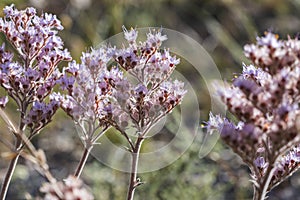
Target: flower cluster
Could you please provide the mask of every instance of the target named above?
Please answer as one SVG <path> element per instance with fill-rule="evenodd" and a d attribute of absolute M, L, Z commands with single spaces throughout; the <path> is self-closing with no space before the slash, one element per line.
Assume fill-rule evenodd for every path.
<path fill-rule="evenodd" d="M 112 56 L 119 65 L 136 79 L 139 84 L 133 84 L 128 81 L 119 82 L 116 86 L 116 91 L 113 95 L 117 101 L 118 105 L 115 104 L 114 109 L 117 114 L 117 124 L 121 124 L 124 129 L 128 124 L 128 120 L 130 120 L 139 132 L 146 130 L 155 123 L 163 116 L 170 112 L 174 107 L 180 103 L 186 91 L 184 89 L 184 84 L 177 80 L 171 82 L 170 77 L 176 66 L 180 61 L 174 56 L 170 55 L 169 50 L 165 49 L 161 50 L 160 47 L 163 41 L 168 38 L 159 31 L 150 31 L 147 35 L 146 41 L 138 43 L 136 40 L 139 33 L 134 29 L 128 30 L 123 27 L 125 38 L 128 42 L 128 46 L 121 49 L 116 49 L 114 48 L 110 50 Z"/>
<path fill-rule="evenodd" d="M 130 46 L 119 49 L 115 47 L 102 47 L 98 49 L 93 49 L 88 53 L 84 53 L 79 64 L 72 62 L 64 70 L 65 74 L 56 81 L 67 93 L 64 95 L 59 94 L 61 101 L 61 107 L 78 123 L 95 122 L 102 127 L 115 126 L 118 130 L 122 131 L 132 122 L 135 127 L 148 126 L 152 126 L 160 118 L 171 111 L 174 107 L 180 103 L 185 93 L 184 84 L 177 80 L 172 82 L 169 78 L 179 60 L 171 56 L 168 50 L 159 51 L 160 43 L 167 38 L 159 32 L 152 33 L 148 33 L 146 42 L 142 42 L 138 45 L 136 41 L 137 35 L 137 31 L 133 29 L 129 32 L 124 28 L 125 40 L 126 38 Z M 127 70 L 137 81 L 129 81 L 123 74 L 122 69 Z M 108 65 L 112 61 L 116 61 L 118 66 Z M 150 53 L 146 53 L 148 49 L 152 49 Z M 94 132 L 95 129 L 85 132 Z"/>
<path fill-rule="evenodd" d="M 112 51 L 112 55 L 122 68 L 123 68 L 134 76 L 149 89 L 154 89 L 160 85 L 164 81 L 169 78 L 178 63 L 179 64 L 180 60 L 175 57 L 177 56 L 171 56 L 169 50 L 165 49 L 161 50 L 160 47 L 163 41 L 167 39 L 166 35 L 162 35 L 161 31 L 149 31 L 146 41 L 138 43 L 136 41 L 138 34 L 137 30 L 132 29 L 129 31 L 123 27 L 124 31 L 125 37 L 129 45 L 122 49 Z"/>
<path fill-rule="evenodd" d="M 108 46 L 103 46 L 98 49 L 93 49 L 89 52 L 83 53 L 80 64 L 73 62 L 69 63 L 68 67 L 63 69 L 63 75 L 56 81 L 66 93 L 58 93 L 51 96 L 54 99 L 59 99 L 62 108 L 79 126 L 82 130 L 85 147 L 85 151 L 77 168 L 75 175 L 79 176 L 85 163 L 90 151 L 104 133 L 109 127 L 113 127 L 121 133 L 126 139 L 129 145 L 128 149 L 133 157 L 138 157 L 141 145 L 151 127 L 173 110 L 176 106 L 180 104 L 185 93 L 184 84 L 178 80 L 172 81 L 170 77 L 179 61 L 175 56 L 171 56 L 168 49 L 161 50 L 160 48 L 162 41 L 166 40 L 166 36 L 159 32 L 148 32 L 146 41 L 138 43 L 136 41 L 138 33 L 135 29 L 128 31 L 124 27 L 124 35 L 129 45 L 119 48 Z M 132 199 L 135 188 L 139 183 L 136 177 L 137 171 L 137 163 L 134 163 L 132 169 L 128 195 L 128 199 Z M 137 134 L 133 138 L 126 132 L 129 126 L 133 127 Z M 137 162 L 139 159 L 133 159 L 133 162 Z"/>
<path fill-rule="evenodd" d="M 275 167 L 275 170 L 270 184 L 270 188 L 273 187 L 281 182 L 286 178 L 293 174 L 300 166 L 300 146 L 298 145 L 294 147 L 286 154 L 286 155 L 281 158 Z"/>
<path fill-rule="evenodd" d="M 37 101 L 33 102 L 32 108 L 30 110 L 27 116 L 24 121 L 28 126 L 31 130 L 30 132 L 32 136 L 34 135 L 46 125 L 50 122 L 52 117 L 55 113 L 58 108 L 59 108 L 59 103 L 61 102 L 54 100 L 50 100 L 50 102 L 48 103 L 41 102 Z"/>
<path fill-rule="evenodd" d="M 61 181 L 53 183 L 44 183 L 40 189 L 41 192 L 44 193 L 44 200 L 93 200 L 94 198 L 92 194 L 84 187 L 83 182 L 79 179 L 78 179 L 73 176 L 69 176 L 68 178 L 63 181 Z"/>
<path fill-rule="evenodd" d="M 92 49 L 90 53 L 83 53 L 80 64 L 73 62 L 69 63 L 68 67 L 64 68 L 64 75 L 57 80 L 57 82 L 61 87 L 63 89 L 67 91 L 62 102 L 62 108 L 76 121 L 98 120 L 105 118 L 107 107 L 109 107 L 109 96 L 111 95 L 113 86 L 122 79 L 123 75 L 121 71 L 114 67 L 110 70 L 108 70 L 108 63 L 111 59 L 107 56 L 107 52 L 105 48 L 96 49 Z"/>
<path fill-rule="evenodd" d="M 28 62 L 27 65 L 32 65 L 35 59 L 42 62 L 45 65 L 51 65 L 48 67 L 54 67 L 60 60 L 69 59 L 69 54 L 67 50 L 63 50 L 63 44 L 61 38 L 57 36 L 57 30 L 62 30 L 63 28 L 60 22 L 55 15 L 45 13 L 38 17 L 35 8 L 30 7 L 20 11 L 15 8 L 13 4 L 11 6 L 7 6 L 4 10 L 5 18 L 0 20 L 0 29 L 7 37 L 7 38 L 11 43 L 18 51 L 22 58 Z M 46 67 L 45 73 L 48 71 Z"/>
<path fill-rule="evenodd" d="M 129 151 L 130 151 L 132 158 L 130 182 L 127 195 L 127 199 L 133 199 L 135 188 L 143 183 L 137 177 L 138 156 L 139 157 L 141 146 L 149 131 L 156 123 L 173 110 L 176 106 L 180 104 L 186 92 L 184 88 L 184 83 L 177 80 L 172 81 L 170 77 L 179 61 L 175 56 L 171 56 L 169 50 L 160 48 L 162 42 L 168 38 L 159 31 L 149 31 L 146 41 L 137 43 L 136 41 L 138 34 L 137 30 L 133 29 L 129 31 L 123 27 L 125 38 L 129 45 L 123 45 L 123 49 L 109 48 L 110 54 L 116 63 L 132 77 L 132 80 L 123 80 L 116 83 L 112 94 L 113 100 L 111 103 L 111 109 L 112 117 L 110 121 L 112 125 L 124 135 L 130 145 Z M 136 134 L 133 141 L 126 132 L 128 126 L 134 127 Z"/>
<path fill-rule="evenodd" d="M 19 108 L 24 115 L 24 123 L 28 124 L 32 128 L 32 132 L 38 132 L 40 128 L 47 124 L 57 109 L 57 102 L 44 103 L 46 98 L 51 92 L 56 83 L 59 73 L 56 66 L 62 61 L 71 59 L 69 52 L 63 48 L 63 43 L 61 39 L 57 34 L 57 30 L 62 30 L 63 28 L 55 15 L 45 13 L 38 17 L 35 9 L 30 7 L 19 11 L 12 5 L 4 8 L 5 17 L 0 19 L 0 31 L 4 33 L 8 40 L 17 51 L 21 59 L 14 61 L 14 54 L 5 50 L 4 43 L 0 48 L 0 83 L 10 97 L 15 100 Z M 1 106 L 4 106 L 6 101 L 2 100 Z M 28 108 L 31 111 L 27 112 Z"/>
<path fill-rule="evenodd" d="M 13 150 L 16 155 L 11 161 L 10 166 L 4 180 L 0 194 L 1 198 L 5 198 L 12 175 L 19 157 L 24 148 L 28 148 L 28 156 L 24 150 L 22 155 L 26 158 L 36 158 L 35 163 L 43 166 L 41 172 L 50 181 L 41 187 L 40 191 L 45 194 L 44 199 L 94 199 L 78 179 L 86 162 L 92 148 L 109 127 L 113 126 L 126 138 L 129 144 L 128 149 L 132 156 L 132 169 L 129 187 L 128 199 L 133 199 L 134 190 L 141 183 L 137 177 L 138 158 L 142 143 L 150 128 L 180 104 L 185 94 L 184 83 L 177 80 L 171 80 L 171 75 L 180 61 L 176 56 L 171 56 L 169 49 L 161 49 L 161 43 L 168 38 L 159 31 L 149 31 L 146 41 L 137 43 L 138 32 L 134 29 L 128 30 L 124 28 L 124 34 L 128 44 L 120 48 L 105 46 L 91 50 L 82 54 L 80 63 L 73 61 L 63 68 L 62 73 L 58 70 L 58 64 L 62 61 L 70 61 L 71 57 L 68 51 L 64 49 L 62 40 L 57 34 L 63 27 L 55 15 L 44 13 L 39 16 L 34 8 L 27 8 L 23 10 L 18 10 L 12 5 L 4 8 L 5 17 L 0 19 L 0 29 L 15 50 L 17 54 L 7 51 L 4 44 L 0 48 L 0 85 L 7 91 L 7 96 L 0 97 L 0 108 L 4 108 L 8 101 L 8 96 L 16 102 L 20 115 L 19 126 L 15 127 L 9 118 L 3 114 L 16 139 L 15 146 Z M 73 178 L 69 177 L 63 182 L 56 182 L 43 160 L 39 159 L 38 152 L 32 144 L 31 139 L 48 124 L 59 107 L 67 113 L 82 130 L 85 148 Z M 126 130 L 129 125 L 133 126 L 137 132 L 136 137 L 129 136 Z M 57 84 L 60 91 L 56 93 L 52 91 Z"/>
<path fill-rule="evenodd" d="M 59 99 L 61 103 L 61 108 L 80 126 L 83 131 L 84 137 L 83 137 L 86 147 L 90 147 L 110 125 L 108 120 L 111 118 L 111 100 L 114 86 L 123 79 L 123 73 L 118 68 L 114 67 L 108 69 L 108 63 L 112 59 L 108 56 L 107 49 L 105 47 L 97 49 L 93 49 L 89 52 L 83 53 L 80 64 L 73 62 L 69 63 L 68 67 L 64 68 L 63 74 L 57 81 L 63 91 L 67 92 L 64 94 L 56 94 L 51 97 L 54 99 Z M 96 133 L 97 130 L 102 128 L 101 133 Z"/>
<path fill-rule="evenodd" d="M 119 127 L 124 128 L 128 127 L 128 122 L 131 121 L 136 128 L 138 127 L 139 131 L 143 131 L 140 128 L 154 125 L 160 118 L 171 112 L 174 107 L 180 103 L 186 91 L 184 89 L 184 84 L 176 80 L 174 82 L 168 81 L 162 83 L 160 87 L 155 90 L 149 90 L 142 84 L 135 86 L 128 83 L 121 82 L 117 87 L 118 89 L 115 91 L 114 96 L 117 101 L 112 104 L 113 112 L 113 120 Z"/>
<path fill-rule="evenodd" d="M 300 92 L 300 67 L 299 63 L 300 59 L 300 41 L 297 39 L 280 40 L 277 35 L 271 33 L 267 33 L 262 37 L 257 37 L 257 43 L 248 45 L 244 47 L 246 57 L 250 59 L 252 64 L 243 66 L 243 70 L 242 74 L 234 79 L 232 84 L 226 83 L 224 88 L 218 89 L 218 93 L 222 101 L 226 104 L 229 111 L 234 114 L 239 123 L 236 123 L 220 116 L 210 115 L 210 120 L 205 127 L 211 132 L 217 129 L 221 134 L 222 139 L 239 155 L 250 168 L 252 173 L 256 189 L 260 192 L 264 190 L 260 188 L 266 187 L 268 191 L 285 178 L 291 175 L 297 167 L 298 157 L 295 161 L 295 151 L 294 146 L 299 143 L 299 118 L 300 110 L 299 106 Z M 272 181 L 265 185 L 269 177 L 273 177 Z M 274 173 L 274 166 L 278 166 L 277 167 Z"/>

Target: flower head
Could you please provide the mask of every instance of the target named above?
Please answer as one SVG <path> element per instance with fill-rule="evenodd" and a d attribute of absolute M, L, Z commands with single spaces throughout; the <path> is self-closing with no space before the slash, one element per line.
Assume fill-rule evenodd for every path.
<path fill-rule="evenodd" d="M 147 36 L 147 41 L 136 43 L 137 31 L 133 29 L 129 31 L 123 27 L 125 38 L 129 42 L 129 46 L 118 49 L 115 47 L 102 47 L 98 49 L 91 49 L 91 51 L 83 53 L 81 59 L 81 63 L 71 62 L 68 67 L 64 68 L 65 74 L 60 77 L 57 82 L 66 93 L 61 95 L 61 108 L 79 124 L 98 122 L 100 126 L 104 127 L 113 126 L 119 130 L 124 131 L 129 125 L 133 125 L 140 132 L 145 129 L 146 130 L 153 125 L 162 117 L 171 112 L 176 106 L 180 104 L 186 92 L 184 88 L 184 83 L 177 80 L 172 81 L 170 77 L 179 61 L 176 57 L 171 55 L 168 49 L 159 50 L 161 43 L 167 38 L 159 32 L 150 32 Z M 130 73 L 135 80 L 131 81 L 126 78 L 126 74 L 123 74 L 122 69 Z M 118 66 L 110 65 L 113 60 L 117 62 Z M 152 53 L 145 52 L 147 48 L 152 48 Z M 156 42 L 156 44 L 150 47 L 149 44 Z"/>
<path fill-rule="evenodd" d="M 0 48 L 0 85 L 6 90 L 7 94 L 15 100 L 21 112 L 25 114 L 24 119 L 25 124 L 29 125 L 33 132 L 38 132 L 44 126 L 51 121 L 51 118 L 57 109 L 58 102 L 54 101 L 46 102 L 47 97 L 50 95 L 60 75 L 57 66 L 63 60 L 67 61 L 71 59 L 69 52 L 63 47 L 63 43 L 61 39 L 57 34 L 58 31 L 63 29 L 62 25 L 55 15 L 45 13 L 38 17 L 36 10 L 30 7 L 23 10 L 18 10 L 12 5 L 4 8 L 5 17 L 0 19 L 0 32 L 4 33 L 7 39 L 16 50 L 18 55 L 6 51 L 4 43 Z M 6 101 L 3 98 L 2 105 L 4 106 Z M 22 59 L 13 59 L 18 57 Z"/>
<path fill-rule="evenodd" d="M 268 32 L 263 37 L 257 37 L 257 43 L 246 45 L 244 49 L 245 56 L 253 63 L 249 65 L 243 65 L 243 70 L 241 75 L 234 78 L 232 84 L 227 83 L 224 88 L 218 88 L 218 93 L 230 112 L 236 117 L 235 121 L 242 124 L 238 129 L 229 118 L 222 119 L 220 116 L 214 116 L 210 114 L 210 120 L 206 126 L 209 132 L 216 129 L 220 132 L 222 138 L 243 160 L 250 167 L 255 184 L 255 187 L 264 187 L 260 184 L 264 184 L 271 167 L 276 166 L 276 169 L 268 190 L 293 173 L 298 167 L 299 157 L 295 146 L 299 144 L 300 140 L 297 122 L 300 113 L 299 104 L 300 95 L 299 56 L 299 43 L 298 39 L 280 40 L 277 35 Z"/>
<path fill-rule="evenodd" d="M 147 39 L 134 45 L 125 46 L 121 49 L 116 49 L 109 51 L 115 53 L 112 56 L 118 64 L 136 79 L 135 83 L 128 80 L 123 80 L 117 83 L 112 96 L 117 100 L 111 104 L 113 109 L 112 116 L 118 116 L 113 118 L 116 125 L 121 124 L 126 118 L 135 127 L 139 129 L 140 133 L 142 129 L 149 130 L 145 127 L 150 127 L 157 122 L 157 120 L 169 113 L 178 105 L 180 104 L 186 92 L 184 88 L 184 83 L 177 80 L 172 81 L 170 77 L 180 60 L 173 56 L 171 54 L 168 49 L 160 49 L 162 42 L 168 38 L 160 32 L 162 31 L 150 31 L 147 35 Z M 133 30 L 129 33 L 124 29 L 125 37 L 134 36 L 135 40 L 137 36 L 137 31 Z M 120 117 L 121 115 L 123 119 L 121 121 Z"/>
<path fill-rule="evenodd" d="M 138 35 L 138 31 L 132 28 L 131 29 L 129 32 L 124 25 L 123 27 L 122 25 L 122 27 L 124 34 L 125 39 L 127 40 L 129 44 L 134 44 L 136 41 Z"/>
<path fill-rule="evenodd" d="M 69 63 L 69 66 L 64 69 L 65 74 L 58 79 L 57 82 L 63 90 L 67 91 L 67 95 L 63 95 L 63 104 L 61 104 L 62 108 L 74 119 L 78 122 L 88 120 L 104 120 L 105 116 L 104 108 L 109 104 L 109 96 L 112 92 L 112 88 L 122 77 L 122 72 L 114 68 L 108 70 L 107 63 L 111 60 L 107 57 L 106 48 L 100 48 L 98 49 L 93 49 L 89 52 L 83 53 L 80 64 L 73 62 Z"/>

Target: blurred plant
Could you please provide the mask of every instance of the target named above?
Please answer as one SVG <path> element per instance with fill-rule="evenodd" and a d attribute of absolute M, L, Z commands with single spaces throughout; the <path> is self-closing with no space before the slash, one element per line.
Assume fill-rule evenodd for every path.
<path fill-rule="evenodd" d="M 64 182 L 46 183 L 44 183 L 40 189 L 42 193 L 45 193 L 45 197 L 42 199 L 47 200 L 57 200 L 61 199 L 80 200 L 93 200 L 94 198 L 90 193 L 84 186 L 83 188 L 83 182 L 73 176 L 69 176 Z"/>
<path fill-rule="evenodd" d="M 129 146 L 125 148 L 132 154 L 131 175 L 127 199 L 133 199 L 135 188 L 143 183 L 137 177 L 138 162 L 141 146 L 150 129 L 176 106 L 180 103 L 185 93 L 184 84 L 176 80 L 171 82 L 170 77 L 177 64 L 179 64 L 179 59 L 170 55 L 168 49 L 160 50 L 161 43 L 168 38 L 160 32 L 149 32 L 147 35 L 147 40 L 138 44 L 136 41 L 138 35 L 137 31 L 133 29 L 128 32 L 124 27 L 124 32 L 125 38 L 128 42 L 128 46 L 121 49 L 114 47 L 102 47 L 98 49 L 92 49 L 90 53 L 83 53 L 80 65 L 74 62 L 70 63 L 68 67 L 64 68 L 65 75 L 61 77 L 58 81 L 67 94 L 58 94 L 54 97 L 60 99 L 62 108 L 75 122 L 81 129 L 83 134 L 82 138 L 84 142 L 85 150 L 75 173 L 75 177 L 79 177 L 91 150 L 101 136 L 109 127 L 113 127 L 121 133 L 126 139 Z M 121 68 L 128 72 L 133 77 L 134 81 L 129 81 L 123 74 Z M 128 131 L 129 127 L 133 127 L 136 133 L 131 137 Z M 113 61 L 112 67 L 108 64 Z"/>
<path fill-rule="evenodd" d="M 292 174 L 299 168 L 300 160 L 299 132 L 300 126 L 299 121 L 300 111 L 299 107 L 300 89 L 300 69 L 299 65 L 300 53 L 300 41 L 297 39 L 279 40 L 277 35 L 268 32 L 262 37 L 257 37 L 257 43 L 244 46 L 245 56 L 251 60 L 252 64 L 243 66 L 243 73 L 234 79 L 232 84 L 225 84 L 224 88 L 218 89 L 218 93 L 222 100 L 227 106 L 229 110 L 236 117 L 232 121 L 227 118 L 223 118 L 219 115 L 210 114 L 210 118 L 206 125 L 208 132 L 211 133 L 217 130 L 226 144 L 230 146 L 234 152 L 238 154 L 248 166 L 251 171 L 251 175 L 254 188 L 254 195 L 253 199 L 265 199 L 268 192 Z"/>

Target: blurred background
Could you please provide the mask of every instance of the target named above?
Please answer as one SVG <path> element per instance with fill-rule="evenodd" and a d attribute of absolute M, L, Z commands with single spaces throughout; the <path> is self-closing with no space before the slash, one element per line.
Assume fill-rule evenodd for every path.
<path fill-rule="evenodd" d="M 96 46 L 104 40 L 122 31 L 122 25 L 129 27 L 163 27 L 176 30 L 188 35 L 200 43 L 212 57 L 222 74 L 223 79 L 230 81 L 234 73 L 241 73 L 242 62 L 249 63 L 242 54 L 243 45 L 255 41 L 255 37 L 261 35 L 266 31 L 272 31 L 285 38 L 289 35 L 293 37 L 299 34 L 300 28 L 300 0 L 267 0 L 263 1 L 253 0 L 114 0 L 20 0 L 13 1 L 6 0 L 0 0 L 0 15 L 3 16 L 3 7 L 14 3 L 19 10 L 32 5 L 40 12 L 47 12 L 56 14 L 66 29 L 59 33 L 74 59 L 79 60 L 82 51 L 86 51 L 91 46 Z M 252 199 L 252 190 L 248 168 L 242 164 L 241 160 L 228 149 L 220 140 L 205 158 L 198 159 L 199 143 L 194 143 L 183 156 L 171 165 L 158 171 L 139 175 L 147 183 L 137 188 L 135 200 L 195 199 L 209 199 L 213 200 L 222 199 Z M 58 179 L 62 179 L 74 171 L 83 148 L 74 125 L 64 113 L 58 112 L 53 121 L 33 142 L 36 146 L 45 150 L 51 170 Z M 82 177 L 85 182 L 91 189 L 97 200 L 120 200 L 125 199 L 129 174 L 114 170 L 102 164 L 90 156 Z M 7 199 L 25 199 L 26 193 L 37 196 L 39 186 L 44 180 L 34 169 L 30 163 L 21 160 L 14 175 Z M 300 175 L 296 174 L 270 193 L 270 199 L 299 199 Z M 200 80 L 194 80 L 191 72 L 184 70 L 184 66 L 179 66 L 178 70 L 182 72 L 199 87 L 198 99 L 201 112 L 201 121 L 207 120 L 210 103 L 204 83 Z M 6 170 L 7 162 L 4 158 L 0 158 L 0 174 L 2 178 Z M 12 116 L 15 111 L 15 106 L 9 104 L 8 111 Z M 1 143 L 0 145 L 1 154 L 8 151 Z M 1 134 L 7 134 L 1 120 Z M 182 65 L 189 65 L 184 61 Z M 1 35 L 1 40 L 5 39 Z"/>

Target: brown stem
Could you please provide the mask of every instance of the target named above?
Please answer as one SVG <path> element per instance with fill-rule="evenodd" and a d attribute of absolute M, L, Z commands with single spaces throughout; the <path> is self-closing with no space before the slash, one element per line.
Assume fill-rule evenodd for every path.
<path fill-rule="evenodd" d="M 82 172 L 87 160 L 91 150 L 93 146 L 92 144 L 91 146 L 85 147 L 85 149 L 83 153 L 79 163 L 74 174 L 75 177 L 78 178 L 79 178 Z"/>
<path fill-rule="evenodd" d="M 96 143 L 99 138 L 104 134 L 109 127 L 109 126 L 104 127 L 100 132 L 93 137 L 93 136 L 95 133 L 95 131 L 101 126 L 95 127 L 95 123 L 89 123 L 89 130 L 85 137 L 87 137 L 84 142 L 85 144 L 85 148 L 79 163 L 74 174 L 75 177 L 78 178 L 80 177 L 87 160 L 90 153 L 93 147 Z"/>
<path fill-rule="evenodd" d="M 15 155 L 13 159 L 11 160 L 7 171 L 5 175 L 4 180 L 3 180 L 1 189 L 0 198 L 1 200 L 5 200 L 7 193 L 11 180 L 12 177 L 16 167 L 18 160 L 19 159 L 22 148 L 22 138 L 17 135 L 15 147 Z M 23 130 L 23 127 L 19 127 L 22 128 Z"/>
<path fill-rule="evenodd" d="M 24 119 L 24 114 L 22 111 L 21 114 L 20 118 L 21 124 L 20 122 L 18 130 L 17 128 L 12 122 L 10 119 L 2 109 L 0 109 L 0 115 L 5 122 L 6 122 L 8 126 L 16 137 L 15 151 L 15 155 L 13 159 L 11 160 L 7 171 L 3 180 L 0 195 L 0 200 L 4 200 L 6 197 L 9 186 L 19 158 L 22 148 L 22 137 L 21 137 L 25 128 L 25 124 L 23 123 L 22 122 L 23 117 Z"/>
<path fill-rule="evenodd" d="M 127 200 L 133 200 L 135 189 L 140 183 L 141 182 L 137 181 L 137 175 L 138 163 L 141 146 L 144 139 L 143 137 L 139 137 L 136 142 L 134 149 L 132 149 L 132 154 L 131 152 L 132 157 L 131 170 L 130 181 L 128 189 Z"/>
<path fill-rule="evenodd" d="M 260 188 L 256 188 L 258 187 L 254 186 L 254 195 L 253 200 L 264 200 L 268 197 L 265 196 L 267 195 L 269 186 L 273 175 L 276 168 L 275 167 L 271 167 L 269 166 L 263 180 L 262 184 L 260 184 Z"/>
<path fill-rule="evenodd" d="M 18 159 L 20 155 L 18 152 L 12 160 L 11 160 L 7 171 L 4 179 L 3 182 L 0 195 L 0 199 L 3 200 L 6 198 L 7 193 L 11 179 L 13 174 L 18 161 Z"/>

